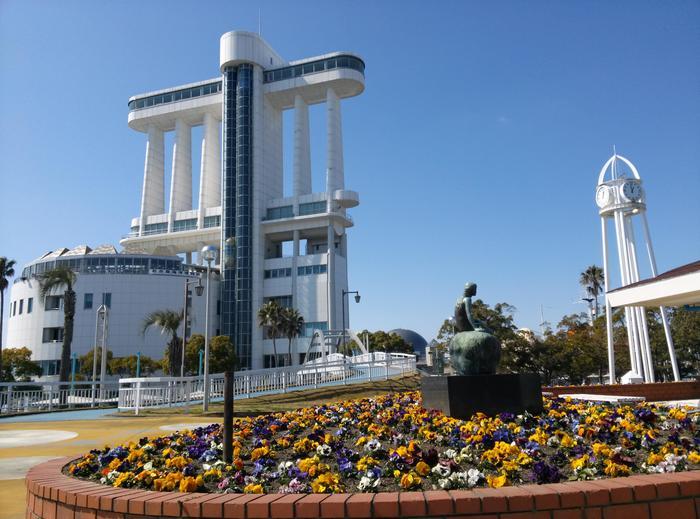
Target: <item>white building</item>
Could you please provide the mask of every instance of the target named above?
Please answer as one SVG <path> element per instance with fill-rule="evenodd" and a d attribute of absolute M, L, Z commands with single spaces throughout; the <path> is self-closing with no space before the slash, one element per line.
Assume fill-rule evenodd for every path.
<path fill-rule="evenodd" d="M 73 290 L 77 293 L 72 350 L 78 356 L 86 354 L 95 345 L 97 310 L 102 303 L 108 307 L 107 349 L 116 357 L 130 356 L 137 353 L 157 359 L 161 359 L 170 336 L 161 334 L 155 328 L 142 335 L 142 322 L 149 312 L 167 309 L 181 311 L 184 305 L 186 280 L 194 281 L 203 276 L 203 268 L 184 265 L 180 257 L 147 255 L 134 253 L 118 253 L 113 246 L 103 246 L 93 250 L 86 246 L 80 246 L 70 250 L 63 248 L 46 254 L 26 266 L 11 287 L 7 338 L 3 346 L 7 348 L 28 347 L 32 352 L 32 359 L 40 364 L 44 377 L 57 375 L 62 346 L 64 318 L 62 290 L 41 300 L 38 275 L 57 266 L 73 268 L 78 278 Z M 188 309 L 189 317 L 188 337 L 194 333 L 204 333 L 205 295 L 199 297 L 193 294 L 193 284 L 190 288 Z M 218 281 L 214 280 L 210 292 L 210 308 L 216 309 Z M 210 336 L 218 334 L 218 319 L 210 319 Z"/>
<path fill-rule="evenodd" d="M 128 126 L 146 135 L 145 163 L 140 214 L 131 221 L 131 233 L 120 242 L 128 250 L 141 250 L 151 254 L 185 254 L 188 264 L 203 245 L 214 245 L 221 251 L 220 330 L 235 343 L 241 367 L 262 368 L 273 351 L 271 340 L 264 340 L 256 319 L 257 310 L 270 298 L 299 310 L 307 324 L 307 329 L 336 330 L 349 321 L 346 303 L 343 319 L 341 294 L 347 289 L 347 229 L 354 224 L 346 210 L 359 204 L 358 193 L 345 189 L 341 115 L 341 99 L 358 95 L 364 90 L 364 61 L 352 53 L 338 52 L 289 62 L 282 58 L 258 34 L 236 31 L 222 35 L 220 45 L 220 77 L 133 96 L 129 101 Z M 327 114 L 325 191 L 312 193 L 309 128 L 309 105 L 325 103 Z M 294 110 L 293 169 L 293 194 L 283 196 L 283 111 Z M 199 199 L 192 200 L 192 132 L 193 126 L 202 126 Z M 165 192 L 165 132 L 175 132 L 168 198 Z M 297 363 L 310 342 L 306 338 L 295 341 L 293 359 Z M 286 352 L 286 340 L 281 340 L 280 352 Z"/>

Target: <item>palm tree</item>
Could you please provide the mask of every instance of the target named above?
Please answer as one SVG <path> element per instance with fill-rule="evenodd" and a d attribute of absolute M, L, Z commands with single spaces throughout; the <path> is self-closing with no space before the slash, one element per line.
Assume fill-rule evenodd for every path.
<path fill-rule="evenodd" d="M 291 346 L 292 339 L 300 335 L 304 326 L 304 319 L 297 309 L 291 308 L 283 308 L 281 312 L 281 330 L 288 339 L 288 365 L 292 365 Z"/>
<path fill-rule="evenodd" d="M 604 283 L 604 274 L 602 269 L 595 265 L 591 265 L 583 272 L 580 275 L 579 283 L 586 289 L 588 295 L 595 299 L 595 316 L 598 317 L 599 313 L 599 308 L 598 297 L 602 290 Z"/>
<path fill-rule="evenodd" d="M 59 291 L 64 288 L 63 298 L 64 320 L 63 341 L 61 353 L 59 376 L 60 382 L 67 382 L 69 379 L 71 348 L 73 334 L 76 299 L 76 294 L 73 288 L 77 280 L 77 276 L 73 270 L 67 267 L 60 266 L 48 271 L 39 276 L 40 289 L 40 296 L 42 300 L 55 291 Z"/>
<path fill-rule="evenodd" d="M 161 334 L 170 333 L 171 339 L 168 344 L 168 368 L 170 376 L 176 376 L 178 365 L 178 359 L 181 359 L 181 341 L 177 334 L 183 318 L 183 313 L 170 309 L 151 312 L 144 319 L 142 326 L 142 332 L 143 336 L 152 325 L 160 328 Z"/>
<path fill-rule="evenodd" d="M 281 313 L 282 309 L 276 301 L 272 300 L 264 304 L 258 311 L 258 319 L 261 326 L 268 327 L 268 334 L 272 336 L 274 355 L 273 367 L 277 367 L 277 359 L 276 338 L 279 334 L 282 322 L 281 317 Z"/>
<path fill-rule="evenodd" d="M 0 257 L 0 382 L 2 375 L 2 335 L 4 311 L 4 293 L 9 285 L 9 278 L 13 277 L 15 273 L 14 268 L 15 260 L 9 260 L 5 257 Z"/>

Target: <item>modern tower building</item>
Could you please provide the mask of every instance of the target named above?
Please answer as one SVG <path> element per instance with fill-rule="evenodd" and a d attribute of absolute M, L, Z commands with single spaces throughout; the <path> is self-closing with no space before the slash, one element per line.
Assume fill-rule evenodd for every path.
<path fill-rule="evenodd" d="M 610 383 L 615 383 L 615 364 L 613 342 L 612 308 L 607 293 L 611 290 L 607 230 L 609 220 L 614 223 L 621 281 L 622 287 L 640 282 L 639 262 L 637 256 L 638 244 L 635 238 L 634 221 L 641 220 L 642 228 L 652 276 L 656 278 L 657 268 L 646 215 L 646 202 L 641 178 L 637 169 L 631 161 L 615 153 L 604 165 L 599 174 L 598 183 L 595 197 L 600 210 L 604 269 L 604 286 L 606 294 L 606 317 Z M 645 311 L 642 306 L 625 306 L 625 321 L 627 330 L 631 370 L 623 379 L 629 382 L 638 381 L 655 382 L 653 362 Z M 675 381 L 680 379 L 669 322 L 664 307 L 659 307 Z"/>
<path fill-rule="evenodd" d="M 242 367 L 265 368 L 272 353 L 272 341 L 263 339 L 262 329 L 256 323 L 257 310 L 269 299 L 298 309 L 310 329 L 333 330 L 343 321 L 341 295 L 347 288 L 347 229 L 354 224 L 346 210 L 359 204 L 358 193 L 345 189 L 340 100 L 360 94 L 364 89 L 364 62 L 355 54 L 339 52 L 288 62 L 257 34 L 238 31 L 223 34 L 220 43 L 220 77 L 133 96 L 129 101 L 129 126 L 147 137 L 140 215 L 132 220 L 131 233 L 120 242 L 128 250 L 138 249 L 153 254 L 185 254 L 188 261 L 206 244 L 220 249 L 218 265 L 221 273 L 220 308 L 220 331 L 234 340 Z M 312 193 L 309 126 L 309 105 L 326 103 L 326 138 L 325 191 Z M 283 193 L 283 111 L 294 110 L 292 193 Z M 192 126 L 203 126 L 198 202 L 192 203 Z M 165 132 L 174 132 L 168 203 L 165 194 Z M 302 354 L 307 348 L 298 346 L 295 353 Z"/>

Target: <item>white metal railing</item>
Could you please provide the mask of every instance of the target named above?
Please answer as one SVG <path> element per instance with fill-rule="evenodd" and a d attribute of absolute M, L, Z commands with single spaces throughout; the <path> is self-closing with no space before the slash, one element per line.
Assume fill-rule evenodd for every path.
<path fill-rule="evenodd" d="M 416 372 L 416 356 L 409 354 L 375 352 L 337 360 L 331 359 L 324 363 L 320 358 L 301 365 L 285 367 L 235 372 L 234 380 L 234 398 L 238 399 L 297 390 L 317 388 L 323 386 L 342 385 L 386 379 Z M 203 377 L 165 377 L 131 378 L 120 379 L 118 406 L 120 410 L 133 410 L 137 415 L 142 408 L 168 407 L 189 404 L 203 400 Z M 223 398 L 224 386 L 224 374 L 210 375 L 210 399 Z"/>
<path fill-rule="evenodd" d="M 39 411 L 50 411 L 65 409 L 107 406 L 117 406 L 119 390 L 119 382 L 113 381 L 104 384 L 88 382 L 76 382 L 72 384 L 68 382 L 24 382 L 0 383 L 0 414 L 8 414 L 27 413 Z"/>

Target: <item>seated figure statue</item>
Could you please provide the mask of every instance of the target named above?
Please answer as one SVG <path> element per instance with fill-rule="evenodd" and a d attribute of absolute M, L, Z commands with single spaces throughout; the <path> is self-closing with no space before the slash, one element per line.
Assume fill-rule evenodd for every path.
<path fill-rule="evenodd" d="M 477 285 L 470 282 L 465 285 L 463 296 L 456 304 L 454 317 L 455 323 L 455 334 L 450 343 L 449 350 L 452 365 L 457 375 L 488 375 L 495 374 L 501 356 L 501 345 L 499 341 L 484 324 L 474 318 L 472 314 L 472 297 L 476 295 Z"/>

